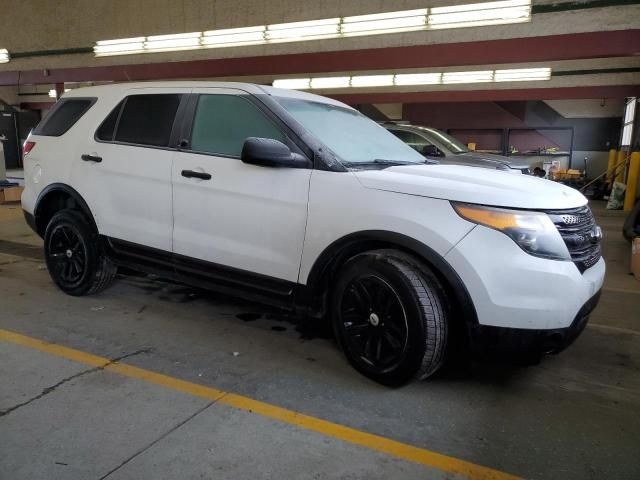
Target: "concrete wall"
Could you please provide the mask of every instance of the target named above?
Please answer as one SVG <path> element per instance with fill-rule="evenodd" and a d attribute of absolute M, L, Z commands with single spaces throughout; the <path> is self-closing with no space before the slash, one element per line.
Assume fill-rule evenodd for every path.
<path fill-rule="evenodd" d="M 473 2 L 470 0 L 393 0 L 236 0 L 29 0 L 2 0 L 2 7 L 3 23 L 0 33 L 0 48 L 6 48 L 11 52 L 28 52 L 93 46 L 96 40 L 219 29 L 308 20 Z M 600 8 L 534 15 L 532 22 L 521 24 L 384 35 L 384 47 L 472 41 L 596 31 L 618 30 L 637 28 L 640 15 L 640 5 L 629 5 L 612 8 Z M 10 63 L 0 65 L 0 71 L 61 67 L 161 62 L 202 58 L 223 58 L 243 56 L 381 47 L 380 36 L 366 36 L 349 38 L 258 46 L 111 57 L 96 59 L 90 54 L 60 55 L 13 59 Z"/>
<path fill-rule="evenodd" d="M 488 150 L 500 149 L 502 141 L 502 132 L 504 128 L 541 127 L 565 127 L 570 126 L 574 128 L 574 151 L 571 159 L 572 167 L 584 169 L 584 158 L 587 157 L 587 170 L 589 177 L 595 177 L 606 169 L 609 149 L 617 146 L 621 124 L 621 110 L 616 117 L 565 118 L 545 102 L 485 102 L 405 104 L 403 110 L 404 119 L 416 124 L 425 125 L 447 130 L 464 142 L 476 142 L 479 149 Z M 569 136 L 568 132 L 558 131 L 540 131 L 538 132 L 518 132 L 511 136 L 511 142 L 521 151 L 542 147 L 557 146 L 568 148 Z M 589 100 L 573 100 L 562 103 L 565 109 L 586 114 L 590 112 L 597 112 L 600 104 Z"/>

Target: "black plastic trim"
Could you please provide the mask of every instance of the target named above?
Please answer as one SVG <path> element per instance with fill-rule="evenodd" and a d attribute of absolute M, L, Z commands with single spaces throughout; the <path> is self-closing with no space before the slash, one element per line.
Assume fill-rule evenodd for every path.
<path fill-rule="evenodd" d="M 36 225 L 35 216 L 32 214 L 23 209 L 23 214 L 26 222 L 31 229 L 36 233 L 38 233 L 37 227 Z"/>
<path fill-rule="evenodd" d="M 479 325 L 474 326 L 471 331 L 471 339 L 474 351 L 483 353 L 516 355 L 539 354 L 556 354 L 570 346 L 580 335 L 587 325 L 591 312 L 597 307 L 601 293 L 601 289 L 582 306 L 569 327 L 556 329 L 524 329 Z"/>
<path fill-rule="evenodd" d="M 110 255 L 116 264 L 138 270 L 156 274 L 177 281 L 197 287 L 213 290 L 275 306 L 293 309 L 295 294 L 299 287 L 296 283 L 251 272 L 157 249 L 110 237 L 104 237 L 110 251 Z"/>
<path fill-rule="evenodd" d="M 42 238 L 47 225 L 39 225 L 39 217 L 42 212 L 41 208 L 43 204 L 43 200 L 50 194 L 56 192 L 62 192 L 68 195 L 79 205 L 81 210 L 86 216 L 94 230 L 97 231 L 97 226 L 92 213 L 88 205 L 82 196 L 74 189 L 67 184 L 59 183 L 53 183 L 44 188 L 40 193 L 35 203 L 34 212 L 36 231 Z"/>
<path fill-rule="evenodd" d="M 463 320 L 468 324 L 473 325 L 478 324 L 477 313 L 470 295 L 462 280 L 454 269 L 444 258 L 431 248 L 415 239 L 395 232 L 379 230 L 369 230 L 352 233 L 335 241 L 324 250 L 316 260 L 309 274 L 307 282 L 307 293 L 314 295 L 326 291 L 327 284 L 333 276 L 337 273 L 336 268 L 342 265 L 346 260 L 359 253 L 372 249 L 384 247 L 391 248 L 400 248 L 407 252 L 415 255 L 434 269 L 434 273 L 439 274 L 449 286 L 448 293 L 452 296 L 451 302 L 459 311 Z"/>

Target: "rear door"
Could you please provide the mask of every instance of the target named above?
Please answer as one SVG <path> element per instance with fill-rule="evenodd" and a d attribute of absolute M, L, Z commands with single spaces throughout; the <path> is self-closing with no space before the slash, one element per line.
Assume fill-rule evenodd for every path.
<path fill-rule="evenodd" d="M 275 168 L 244 164 L 239 158 L 246 137 L 276 138 L 294 148 L 283 128 L 255 98 L 239 90 L 216 88 L 193 89 L 192 126 L 181 141 L 185 145 L 176 156 L 172 174 L 174 201 L 174 252 L 180 255 L 206 261 L 241 271 L 259 274 L 278 279 L 297 282 L 307 217 L 307 206 L 311 169 Z"/>
<path fill-rule="evenodd" d="M 119 101 L 112 102 L 116 107 L 109 113 L 95 133 L 95 137 L 89 139 L 78 156 L 82 159 L 77 164 L 75 185 L 79 187 L 81 195 L 86 199 L 95 215 L 100 233 L 118 239 L 170 252 L 172 248 L 172 212 L 171 171 L 173 158 L 175 154 L 174 125 L 181 102 L 186 96 L 180 90 L 169 88 L 130 89 Z"/>

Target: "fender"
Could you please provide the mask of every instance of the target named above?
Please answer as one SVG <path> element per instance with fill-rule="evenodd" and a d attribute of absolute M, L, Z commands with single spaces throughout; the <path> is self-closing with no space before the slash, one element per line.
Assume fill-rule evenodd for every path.
<path fill-rule="evenodd" d="M 43 202 L 50 194 L 61 192 L 69 196 L 77 205 L 82 212 L 87 218 L 93 228 L 97 231 L 97 225 L 93 215 L 88 205 L 81 195 L 74 189 L 67 184 L 59 183 L 52 183 L 43 189 L 38 196 L 35 205 L 34 211 L 35 223 L 37 230 L 36 232 L 42 237 L 47 226 L 42 224 L 45 212 L 45 208 Z"/>
<path fill-rule="evenodd" d="M 356 254 L 369 250 L 379 248 L 398 248 L 421 259 L 443 278 L 453 305 L 461 314 L 466 323 L 473 325 L 477 324 L 477 314 L 470 295 L 468 291 L 458 274 L 444 258 L 434 250 L 416 239 L 395 232 L 380 230 L 368 230 L 349 234 L 335 241 L 326 248 L 316 260 L 309 273 L 306 284 L 312 292 L 326 291 L 326 284 L 344 262 Z"/>

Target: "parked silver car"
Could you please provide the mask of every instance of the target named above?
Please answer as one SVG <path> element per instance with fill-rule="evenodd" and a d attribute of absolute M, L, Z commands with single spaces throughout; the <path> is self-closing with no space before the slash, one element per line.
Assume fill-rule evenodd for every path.
<path fill-rule="evenodd" d="M 519 171 L 524 174 L 531 174 L 529 164 L 516 162 L 506 156 L 471 151 L 460 141 L 438 129 L 402 123 L 389 122 L 383 124 L 390 132 L 420 153 L 430 159 L 437 159 L 439 163 L 454 164 L 513 171 Z"/>

